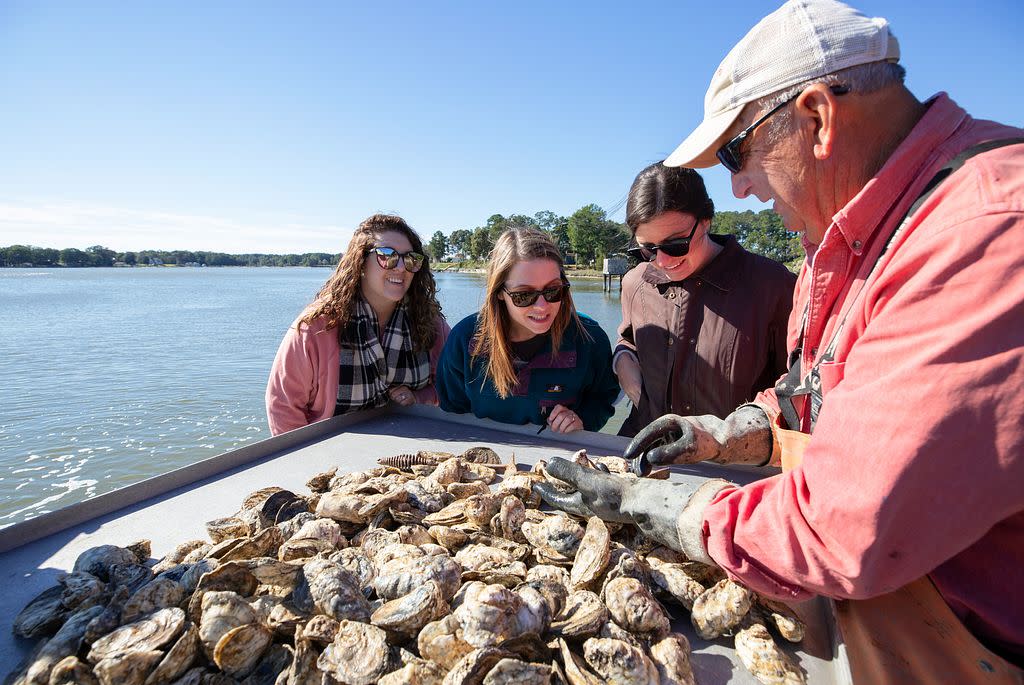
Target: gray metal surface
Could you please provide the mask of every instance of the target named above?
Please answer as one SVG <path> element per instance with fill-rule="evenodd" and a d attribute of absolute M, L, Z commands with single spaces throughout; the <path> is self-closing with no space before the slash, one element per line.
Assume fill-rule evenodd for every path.
<path fill-rule="evenodd" d="M 71 570 L 80 552 L 100 544 L 126 545 L 142 538 L 151 540 L 153 557 L 159 559 L 183 541 L 206 537 L 205 521 L 235 513 L 245 495 L 259 488 L 274 485 L 305 494 L 305 482 L 313 475 L 336 466 L 343 472 L 374 467 L 378 457 L 424 449 L 459 453 L 474 445 L 488 445 L 506 460 L 514 453 L 517 462 L 528 464 L 555 456 L 568 456 L 583 447 L 593 456 L 621 455 L 626 439 L 595 433 L 576 433 L 567 438 L 546 431 L 536 436 L 536 427 L 519 427 L 445 413 L 424 406 L 406 409 L 369 412 L 330 420 L 250 446 L 41 517 L 0 530 L 0 580 L 5 590 L 0 596 L 0 672 L 9 673 L 30 651 L 34 643 L 12 636 L 12 620 L 30 599 L 57 582 L 58 575 Z M 844 658 L 833 658 L 833 621 L 826 601 L 816 600 L 795 607 L 808 624 L 808 634 L 802 644 L 784 647 L 798 660 L 810 683 L 844 683 L 850 681 Z M 736 659 L 729 637 L 709 642 L 697 639 L 687 617 L 677 615 L 673 627 L 691 640 L 695 674 L 702 685 L 757 682 Z M 744 484 L 764 475 L 757 469 L 699 465 L 686 469 Z"/>

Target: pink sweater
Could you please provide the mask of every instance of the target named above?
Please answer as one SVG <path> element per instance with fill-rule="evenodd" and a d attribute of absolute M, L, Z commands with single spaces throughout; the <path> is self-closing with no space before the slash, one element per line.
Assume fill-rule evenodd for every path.
<path fill-rule="evenodd" d="M 975 635 L 1024 661 L 1024 287 L 1024 145 L 1014 145 L 973 157 L 928 199 L 882 259 L 844 324 L 833 362 L 821 366 L 824 403 L 800 468 L 721 494 L 704 512 L 708 554 L 734 577 L 760 592 L 779 597 L 865 598 L 884 594 L 929 573 L 945 600 Z M 874 261 L 882 228 L 898 220 L 938 168 L 962 150 L 984 140 L 1021 137 L 1023 131 L 972 118 L 942 94 L 874 178 L 836 217 L 799 279 L 792 321 L 798 323 L 809 300 L 803 363 L 805 373 L 833 335 L 848 292 Z M 758 400 L 778 407 L 773 393 L 764 393 Z"/>
<path fill-rule="evenodd" d="M 332 417 L 336 404 L 339 383 L 340 349 L 336 329 L 325 330 L 323 321 L 318 319 L 309 325 L 296 322 L 290 326 L 277 352 L 268 381 L 265 397 L 268 420 L 272 436 Z M 429 354 L 431 379 L 429 386 L 413 392 L 417 403 L 437 405 L 437 397 L 433 383 L 437 363 L 450 328 L 442 316 L 437 322 L 437 336 Z"/>

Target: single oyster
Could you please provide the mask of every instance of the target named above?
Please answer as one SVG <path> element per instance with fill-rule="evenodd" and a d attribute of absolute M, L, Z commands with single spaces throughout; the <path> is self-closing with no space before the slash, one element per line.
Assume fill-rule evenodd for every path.
<path fill-rule="evenodd" d="M 465 545 L 469 540 L 469 536 L 467 533 L 448 526 L 432 525 L 427 531 L 435 541 L 439 544 L 450 550 L 454 550 Z"/>
<path fill-rule="evenodd" d="M 349 619 L 366 622 L 369 618 L 371 609 L 359 585 L 358 578 L 340 564 L 321 557 L 317 557 L 307 562 L 302 568 L 302 575 L 293 592 L 293 602 L 298 610 L 310 613 L 315 611 L 332 617 L 338 620 Z"/>
<path fill-rule="evenodd" d="M 417 645 L 420 655 L 424 658 L 439 664 L 445 669 L 449 670 L 464 656 L 473 650 L 472 646 L 463 639 L 463 633 L 460 622 L 454 615 L 449 614 L 443 618 L 428 624 L 421 630 L 417 638 Z"/>
<path fill-rule="evenodd" d="M 427 660 L 420 659 L 406 664 L 401 668 L 382 677 L 378 685 L 442 685 L 446 670 L 438 664 Z"/>
<path fill-rule="evenodd" d="M 544 628 L 543 621 L 544 617 L 537 615 L 535 607 L 529 606 L 520 595 L 500 585 L 487 585 L 465 600 L 453 613 L 463 628 L 463 639 L 470 644 L 479 648 L 492 646 L 512 637 L 529 632 L 542 632 Z"/>
<path fill-rule="evenodd" d="M 451 599 L 461 584 L 461 565 L 450 557 L 439 555 L 413 558 L 393 559 L 382 566 L 373 582 L 373 586 L 379 596 L 384 599 L 396 599 L 405 595 L 429 579 L 436 580 L 446 601 Z"/>
<path fill-rule="evenodd" d="M 735 637 L 735 647 L 738 658 L 758 681 L 767 685 L 803 685 L 806 681 L 803 673 L 787 654 L 781 650 L 771 637 L 766 627 L 758 622 L 748 620 L 743 622 Z"/>
<path fill-rule="evenodd" d="M 552 617 L 558 616 L 565 605 L 566 599 L 568 595 L 568 591 L 565 586 L 558 582 L 549 579 L 542 578 L 534 580 L 529 580 L 515 587 L 517 592 L 527 587 L 538 593 L 545 603 L 547 607 L 548 615 Z"/>
<path fill-rule="evenodd" d="M 94 605 L 104 603 L 109 596 L 105 583 L 89 573 L 79 572 L 62 575 L 58 580 L 63 589 L 61 597 L 61 602 L 64 608 L 70 611 L 87 608 Z"/>
<path fill-rule="evenodd" d="M 63 623 L 68 614 L 61 601 L 62 594 L 64 589 L 62 585 L 55 585 L 45 590 L 29 602 L 14 619 L 12 630 L 18 636 L 33 639 L 54 633 Z"/>
<path fill-rule="evenodd" d="M 185 628 L 185 612 L 179 608 L 173 607 L 160 610 L 141 620 L 125 625 L 93 643 L 87 659 L 91 662 L 96 663 L 118 652 L 135 650 L 144 651 L 157 650 L 172 642 Z"/>
<path fill-rule="evenodd" d="M 550 630 L 556 636 L 576 639 L 595 635 L 600 629 L 602 624 L 608 620 L 608 611 L 601 599 L 593 591 L 581 590 L 570 593 L 566 599 L 564 607 L 551 623 Z"/>
<path fill-rule="evenodd" d="M 570 574 L 570 582 L 572 589 L 577 590 L 591 588 L 604 572 L 610 559 L 611 543 L 610 535 L 606 525 L 599 517 L 593 516 L 588 520 L 586 530 L 577 550 Z"/>
<path fill-rule="evenodd" d="M 206 522 L 205 526 L 210 539 L 214 544 L 218 544 L 227 540 L 235 538 L 244 538 L 250 536 L 253 532 L 247 522 L 240 518 L 234 516 L 230 517 L 220 518 Z"/>
<path fill-rule="evenodd" d="M 627 631 L 652 635 L 660 637 L 668 634 L 670 621 L 667 612 L 642 583 L 632 578 L 616 578 L 607 584 L 604 595 L 605 603 L 613 619 Z"/>
<path fill-rule="evenodd" d="M 544 579 L 551 580 L 560 584 L 568 590 L 570 589 L 570 576 L 568 571 L 561 567 L 547 564 L 538 564 L 529 569 L 526 577 L 527 582 Z"/>
<path fill-rule="evenodd" d="M 487 673 L 483 680 L 483 685 L 547 685 L 551 679 L 551 666 L 547 664 L 525 662 L 518 659 L 504 658 L 497 662 Z"/>
<path fill-rule="evenodd" d="M 555 561 L 572 562 L 584 535 L 584 529 L 579 523 L 565 515 L 558 514 L 547 517 L 539 523 L 524 522 L 522 526 L 522 533 L 541 555 Z"/>
<path fill-rule="evenodd" d="M 48 682 L 49 676 L 53 668 L 66 657 L 76 654 L 81 647 L 87 627 L 92 620 L 103 612 L 103 608 L 99 606 L 94 606 L 71 615 L 53 637 L 46 641 L 35 656 L 35 660 L 29 667 L 24 681 L 33 685 L 37 685 Z"/>
<path fill-rule="evenodd" d="M 670 633 L 667 637 L 652 645 L 650 649 L 650 655 L 658 670 L 661 685 L 696 685 L 690 659 L 691 651 L 690 644 L 684 635 L 677 633 Z"/>
<path fill-rule="evenodd" d="M 726 579 L 718 583 L 697 598 L 691 612 L 691 620 L 699 637 L 709 640 L 719 637 L 739 624 L 749 611 L 753 604 L 754 595 L 750 590 L 730 580 Z"/>
<path fill-rule="evenodd" d="M 385 631 L 375 626 L 347 620 L 342 620 L 334 641 L 324 649 L 317 662 L 318 668 L 345 683 L 352 685 L 369 685 L 376 682 L 388 672 L 389 652 Z"/>
<path fill-rule="evenodd" d="M 525 538 L 522 533 L 522 526 L 525 521 L 525 506 L 520 498 L 509 495 L 502 499 L 500 509 L 497 515 L 498 526 L 494 529 L 494 533 L 506 539 L 518 542 L 525 542 Z"/>
<path fill-rule="evenodd" d="M 257 614 L 244 598 L 236 593 L 228 591 L 211 591 L 204 594 L 201 604 L 202 615 L 199 627 L 199 636 L 207 656 L 213 661 L 217 645 L 223 636 L 231 630 L 240 626 L 255 623 L 257 619 Z"/>
<path fill-rule="evenodd" d="M 352 573 L 356 577 L 358 586 L 364 589 L 364 595 L 376 576 L 376 567 L 371 559 L 365 554 L 361 548 L 350 547 L 330 555 L 329 560 L 337 563 Z"/>
<path fill-rule="evenodd" d="M 199 633 L 198 629 L 194 624 L 190 624 L 186 631 L 182 634 L 147 678 L 144 685 L 159 685 L 163 683 L 170 683 L 185 673 L 194 662 L 199 653 L 200 647 Z"/>
<path fill-rule="evenodd" d="M 481 683 L 486 673 L 497 664 L 500 660 L 509 656 L 504 650 L 493 647 L 486 647 L 475 649 L 467 654 L 455 664 L 444 678 L 443 685 L 470 685 Z"/>
<path fill-rule="evenodd" d="M 114 652 L 95 664 L 93 671 L 102 685 L 142 685 L 150 671 L 158 664 L 163 657 L 163 653 L 158 650 L 148 650 L 132 649 L 134 650 Z"/>
<path fill-rule="evenodd" d="M 290 538 L 283 543 L 278 550 L 278 559 L 285 561 L 309 558 L 323 552 L 332 552 L 347 546 L 347 541 L 341 532 L 340 526 L 334 520 L 327 518 L 316 518 L 306 523 Z"/>
<path fill-rule="evenodd" d="M 763 618 L 765 623 L 775 627 L 778 633 L 789 642 L 800 642 L 805 635 L 806 627 L 804 623 L 793 609 L 784 603 L 757 595 L 755 605 L 759 616 Z"/>
<path fill-rule="evenodd" d="M 604 638 L 589 638 L 584 644 L 584 657 L 595 673 L 607 682 L 619 685 L 644 685 L 660 682 L 657 668 L 642 650 L 622 641 Z"/>
<path fill-rule="evenodd" d="M 101 545 L 87 550 L 81 553 L 75 563 L 73 569 L 74 573 L 83 572 L 88 573 L 104 581 L 110 581 L 109 570 L 115 564 L 136 564 L 140 561 L 132 550 L 112 545 Z"/>
<path fill-rule="evenodd" d="M 161 609 L 177 606 L 181 604 L 185 595 L 185 589 L 180 583 L 167 578 L 157 578 L 137 590 L 125 603 L 122 612 L 121 621 L 128 623 L 133 622 L 145 615 Z"/>
<path fill-rule="evenodd" d="M 416 636 L 425 625 L 448 613 L 449 607 L 436 581 L 428 579 L 425 583 L 404 597 L 388 602 L 375 611 L 370 618 L 371 623 L 386 630 L 410 636 Z"/>
<path fill-rule="evenodd" d="M 565 669 L 566 678 L 571 685 L 602 685 L 605 681 L 592 673 L 587 667 L 583 659 L 575 654 L 564 639 L 558 639 L 557 642 Z"/>
<path fill-rule="evenodd" d="M 668 563 L 652 560 L 650 555 L 647 559 L 650 566 L 649 577 L 654 584 L 663 590 L 687 610 L 692 610 L 694 603 L 699 596 L 705 592 L 706 588 L 688 573 L 683 565 L 674 563 Z"/>
<path fill-rule="evenodd" d="M 213 662 L 226 674 L 235 678 L 240 678 L 249 674 L 255 667 L 273 640 L 273 633 L 266 627 L 259 623 L 248 623 L 229 630 L 219 639 L 213 651 Z"/>
<path fill-rule="evenodd" d="M 54 666 L 49 675 L 48 685 L 99 685 L 99 682 L 93 672 L 93 668 L 73 655 L 63 659 Z"/>

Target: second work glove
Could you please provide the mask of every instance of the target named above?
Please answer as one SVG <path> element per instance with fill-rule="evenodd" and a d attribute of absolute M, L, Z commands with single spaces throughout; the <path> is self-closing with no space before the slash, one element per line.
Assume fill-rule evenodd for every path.
<path fill-rule="evenodd" d="M 738 408 L 723 420 L 713 415 L 695 416 L 664 415 L 650 423 L 635 436 L 625 450 L 623 457 L 632 462 L 635 474 L 646 475 L 654 465 L 685 464 L 703 461 L 730 464 L 765 465 L 771 459 L 773 444 L 770 421 L 764 411 L 756 405 L 748 404 Z"/>
<path fill-rule="evenodd" d="M 703 538 L 703 513 L 705 508 L 720 491 L 734 485 L 726 480 L 676 474 L 677 482 L 648 479 L 632 479 L 581 466 L 565 459 L 555 458 L 545 468 L 550 475 L 573 486 L 576 492 L 563 493 L 549 483 L 536 483 L 533 488 L 550 506 L 581 517 L 597 516 L 606 521 L 634 523 L 650 538 L 685 554 L 689 559 L 709 564 L 715 564 L 707 553 Z"/>

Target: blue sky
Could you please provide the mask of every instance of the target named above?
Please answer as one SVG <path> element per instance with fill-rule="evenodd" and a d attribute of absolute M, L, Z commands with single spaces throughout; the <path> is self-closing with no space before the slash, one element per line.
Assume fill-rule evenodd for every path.
<path fill-rule="evenodd" d="M 399 212 L 424 236 L 483 224 L 492 213 L 572 212 L 594 202 L 621 219 L 625 193 L 638 170 L 668 154 L 701 119 L 704 92 L 713 70 L 735 42 L 777 3 L 747 1 L 602 3 L 355 2 L 0 2 L 0 243 L 83 248 L 98 243 L 118 250 L 181 249 L 256 252 L 341 251 L 358 221 L 377 211 Z M 853 4 L 868 15 L 888 18 L 900 43 L 910 89 L 922 98 L 944 89 L 975 116 L 1024 124 L 1019 31 L 1024 24 L 1024 4 L 1017 0 L 911 2 L 871 0 Z M 733 199 L 721 167 L 704 175 L 719 209 L 763 209 L 759 202 Z"/>

